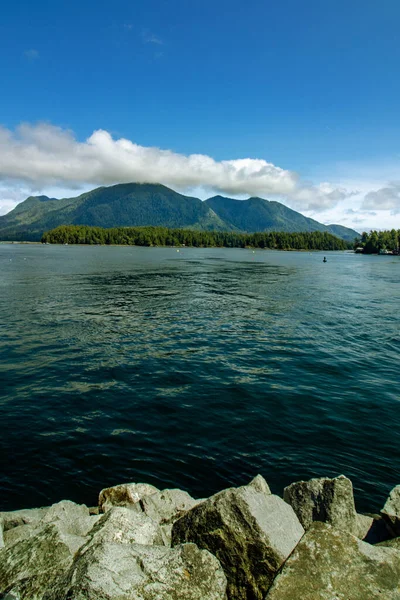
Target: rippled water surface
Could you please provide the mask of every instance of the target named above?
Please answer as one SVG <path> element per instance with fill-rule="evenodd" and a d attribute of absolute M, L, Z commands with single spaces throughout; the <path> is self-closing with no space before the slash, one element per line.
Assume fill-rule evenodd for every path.
<path fill-rule="evenodd" d="M 196 496 L 206 496 L 226 486 L 241 484 L 260 471 L 279 495 L 285 485 L 300 478 L 344 473 L 353 480 L 359 510 L 379 510 L 387 492 L 400 481 L 400 378 L 399 363 L 400 257 L 361 256 L 350 253 L 329 253 L 326 265 L 321 254 L 226 249 L 79 247 L 0 244 L 0 510 L 47 504 L 63 498 L 94 504 L 100 488 L 125 481 L 146 481 L 161 487 L 183 487 Z"/>

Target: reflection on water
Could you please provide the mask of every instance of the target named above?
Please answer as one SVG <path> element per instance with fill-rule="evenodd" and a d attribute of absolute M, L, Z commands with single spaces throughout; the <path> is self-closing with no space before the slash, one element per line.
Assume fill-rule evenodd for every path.
<path fill-rule="evenodd" d="M 400 259 L 333 253 L 324 265 L 320 253 L 253 252 L 234 249 L 171 249 L 0 245 L 0 317 L 1 329 L 0 416 L 3 427 L 0 443 L 1 509 L 44 504 L 66 497 L 93 504 L 100 488 L 119 482 L 143 480 L 162 487 L 179 486 L 200 497 L 232 484 L 237 485 L 261 471 L 276 492 L 298 478 L 345 473 L 354 481 L 359 508 L 378 509 L 389 489 L 399 482 L 398 471 L 399 424 L 397 359 L 400 341 L 398 316 Z"/>

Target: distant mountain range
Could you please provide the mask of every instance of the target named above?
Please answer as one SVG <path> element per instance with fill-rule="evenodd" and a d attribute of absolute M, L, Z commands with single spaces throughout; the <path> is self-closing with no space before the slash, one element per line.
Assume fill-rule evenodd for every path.
<path fill-rule="evenodd" d="M 39 241 L 44 232 L 60 225 L 84 225 L 105 227 L 130 226 L 143 226 L 148 225 L 203 230 L 250 232 L 277 231 L 296 232 L 326 231 L 351 242 L 360 234 L 354 230 L 338 225 L 324 225 L 293 210 L 278 202 L 255 197 L 244 200 L 237 200 L 220 196 L 216 196 L 204 201 L 197 198 L 182 195 L 160 184 L 145 184 L 129 183 L 98 188 L 73 198 L 57 199 L 44 196 L 31 196 L 6 215 L 0 217 L 0 240 L 31 241 Z"/>

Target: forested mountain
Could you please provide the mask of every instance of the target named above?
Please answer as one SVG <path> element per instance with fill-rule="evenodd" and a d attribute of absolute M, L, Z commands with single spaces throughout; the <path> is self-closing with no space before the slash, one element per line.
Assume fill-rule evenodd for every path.
<path fill-rule="evenodd" d="M 77 197 L 58 200 L 44 196 L 30 197 L 20 204 L 8 214 L 0 217 L 0 240 L 16 240 L 39 241 L 43 233 L 60 225 L 82 225 L 103 227 L 158 226 L 206 231 L 225 231 L 248 232 L 267 231 L 306 232 L 317 231 L 333 233 L 344 239 L 353 241 L 358 234 L 353 230 L 337 226 L 325 226 L 294 211 L 280 203 L 256 198 L 240 201 L 217 196 L 203 202 L 197 198 L 182 195 L 162 185 L 130 183 L 98 188 Z M 332 227 L 339 228 L 337 233 L 331 230 Z"/>
<path fill-rule="evenodd" d="M 274 201 L 270 201 L 256 197 L 249 198 L 248 200 L 237 200 L 220 196 L 216 196 L 205 201 L 208 206 L 213 209 L 216 214 L 233 229 L 243 231 L 284 231 L 291 232 L 314 231 L 326 231 L 326 226 L 306 217 L 278 202 Z"/>

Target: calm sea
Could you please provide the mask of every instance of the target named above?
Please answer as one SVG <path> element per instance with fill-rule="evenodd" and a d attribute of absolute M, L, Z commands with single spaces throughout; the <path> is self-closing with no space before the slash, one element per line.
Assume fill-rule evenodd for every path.
<path fill-rule="evenodd" d="M 358 510 L 379 510 L 389 490 L 400 481 L 400 322 L 400 258 L 328 253 L 325 265 L 322 253 L 309 253 L 216 249 L 52 246 L 4 244 L 0 248 L 0 510 L 44 505 L 66 498 L 95 505 L 100 488 L 127 481 L 145 481 L 160 487 L 180 487 L 201 498 L 226 487 L 245 483 L 257 473 L 263 474 L 274 492 L 281 494 L 284 486 L 298 479 L 345 474 L 353 480 Z"/>

